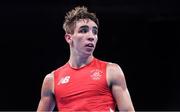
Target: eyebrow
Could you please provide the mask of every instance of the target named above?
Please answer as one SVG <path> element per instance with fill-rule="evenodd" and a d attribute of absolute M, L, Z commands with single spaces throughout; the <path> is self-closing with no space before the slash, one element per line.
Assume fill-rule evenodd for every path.
<path fill-rule="evenodd" d="M 92 28 L 98 30 L 98 27 L 95 26 Z"/>
<path fill-rule="evenodd" d="M 87 28 L 89 28 L 89 26 L 85 25 L 84 25 L 80 27 L 80 29 Z M 93 26 L 93 29 L 99 30 L 98 29 L 96 26 Z"/>
<path fill-rule="evenodd" d="M 86 25 L 84 25 L 80 27 L 80 29 L 87 28 L 89 27 Z"/>

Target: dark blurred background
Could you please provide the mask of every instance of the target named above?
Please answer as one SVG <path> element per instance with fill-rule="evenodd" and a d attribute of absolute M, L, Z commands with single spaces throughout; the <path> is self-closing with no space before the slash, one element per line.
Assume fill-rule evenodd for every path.
<path fill-rule="evenodd" d="M 179 62 L 180 42 L 180 6 L 177 0 L 94 0 L 0 0 L 0 62 L 1 78 L 0 83 L 1 89 L 0 110 L 36 110 L 40 97 L 41 86 L 45 75 L 66 63 L 69 57 L 69 52 L 68 45 L 64 39 L 64 32 L 62 28 L 65 12 L 78 5 L 84 5 L 88 7 L 90 11 L 96 12 L 100 22 L 99 35 L 99 41 L 94 54 L 97 58 L 119 64 L 123 70 L 126 77 L 128 88 L 130 92 L 134 106 L 136 110 L 180 110 L 180 90 L 179 85 L 180 66 Z"/>

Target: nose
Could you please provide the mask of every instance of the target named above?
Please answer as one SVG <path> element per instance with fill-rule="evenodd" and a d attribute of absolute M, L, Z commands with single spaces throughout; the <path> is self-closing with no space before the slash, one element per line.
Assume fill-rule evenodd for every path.
<path fill-rule="evenodd" d="M 94 37 L 90 36 L 92 37 L 88 37 L 87 40 L 92 41 L 90 42 L 94 41 Z"/>
<path fill-rule="evenodd" d="M 88 31 L 90 32 L 87 34 L 89 34 L 87 40 L 91 41 L 91 42 L 95 40 L 95 36 L 92 31 Z"/>

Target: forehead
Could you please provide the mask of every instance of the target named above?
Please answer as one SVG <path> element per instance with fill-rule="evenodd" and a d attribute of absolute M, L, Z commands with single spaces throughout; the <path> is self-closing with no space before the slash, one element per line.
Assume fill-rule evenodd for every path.
<path fill-rule="evenodd" d="M 81 27 L 82 26 L 86 25 L 90 27 L 97 27 L 97 24 L 93 21 L 90 19 L 81 19 L 76 22 L 76 27 L 77 29 Z"/>

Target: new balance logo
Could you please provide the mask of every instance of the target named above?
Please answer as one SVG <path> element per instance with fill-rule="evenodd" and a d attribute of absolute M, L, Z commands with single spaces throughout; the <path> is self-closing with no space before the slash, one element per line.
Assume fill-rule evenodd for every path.
<path fill-rule="evenodd" d="M 61 78 L 58 83 L 58 85 L 63 84 L 65 84 L 69 82 L 70 78 L 70 76 L 66 76 L 62 78 Z"/>

